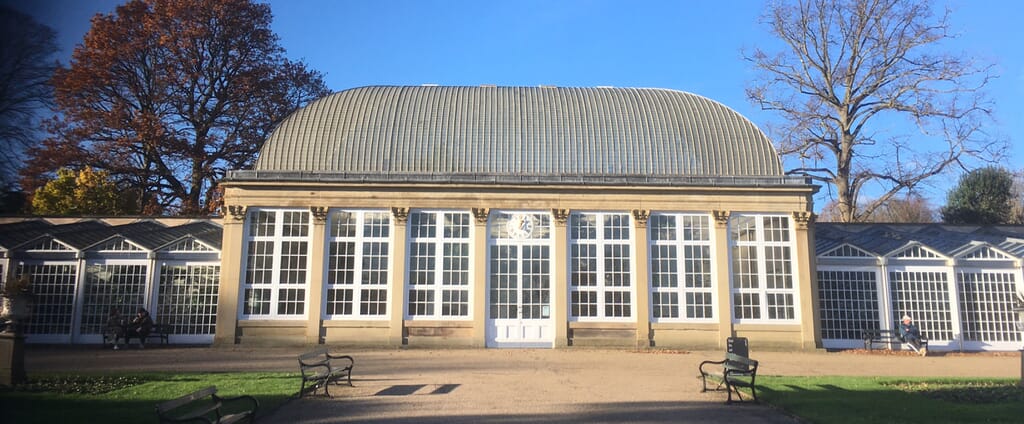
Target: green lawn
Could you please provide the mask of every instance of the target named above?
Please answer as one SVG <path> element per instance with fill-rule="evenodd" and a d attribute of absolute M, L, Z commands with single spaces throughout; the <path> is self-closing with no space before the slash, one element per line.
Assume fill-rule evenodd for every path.
<path fill-rule="evenodd" d="M 796 377 L 758 376 L 758 396 L 765 402 L 812 423 L 930 423 L 1020 423 L 1024 416 L 1024 389 L 1018 387 L 1015 379 L 888 378 L 858 377 Z"/>
<path fill-rule="evenodd" d="M 0 389 L 0 409 L 4 422 L 19 423 L 99 422 L 110 423 L 127 423 L 156 422 L 155 405 L 211 385 L 218 387 L 218 396 L 253 395 L 260 403 L 259 411 L 265 414 L 298 392 L 299 380 L 298 373 L 268 372 L 249 372 L 244 373 L 130 373 L 73 376 L 68 374 L 33 375 L 31 383 L 16 390 Z"/>
<path fill-rule="evenodd" d="M 926 379 L 847 377 L 791 377 L 761 376 L 757 379 L 759 396 L 762 401 L 812 423 L 1003 423 L 1018 423 L 1024 416 L 1024 391 L 1014 379 Z M 89 375 L 52 374 L 33 375 L 33 382 L 16 390 L 0 389 L 0 410 L 4 422 L 21 423 L 86 422 L 135 423 L 156 421 L 154 409 L 156 404 L 210 385 L 217 386 L 223 396 L 247 394 L 259 398 L 261 412 L 266 413 L 296 394 L 299 380 L 297 373 L 242 373 L 112 373 Z"/>

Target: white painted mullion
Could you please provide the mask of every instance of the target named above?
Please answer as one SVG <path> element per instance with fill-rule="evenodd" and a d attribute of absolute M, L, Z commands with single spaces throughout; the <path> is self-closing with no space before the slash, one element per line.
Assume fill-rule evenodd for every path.
<path fill-rule="evenodd" d="M 891 312 L 894 308 L 891 293 L 891 283 L 889 274 L 891 270 L 888 262 L 888 258 L 882 256 L 879 260 L 877 267 L 878 276 L 877 281 L 879 299 L 879 328 L 883 330 L 893 330 L 891 319 Z"/>
<path fill-rule="evenodd" d="M 156 252 L 148 252 L 146 264 L 147 268 L 144 286 L 144 304 L 155 322 L 159 318 L 156 314 L 158 308 L 159 284 L 158 277 L 159 273 L 156 272 L 157 267 Z"/>
<path fill-rule="evenodd" d="M 594 287 L 597 298 L 597 316 L 590 318 L 595 321 L 606 320 L 610 317 L 605 316 L 606 306 L 606 292 L 610 291 L 604 278 L 606 274 L 605 264 L 606 260 L 604 247 L 608 241 L 603 238 L 605 222 L 605 215 L 601 213 L 591 213 L 595 221 L 595 234 L 593 239 L 589 239 L 590 243 L 594 245 L 596 265 L 596 284 Z"/>
<path fill-rule="evenodd" d="M 676 249 L 674 260 L 677 265 L 676 278 L 678 284 L 670 290 L 678 294 L 678 298 L 676 304 L 679 311 L 679 315 L 676 319 L 683 321 L 690 319 L 686 315 L 686 298 L 687 290 L 685 286 L 685 243 L 683 239 L 683 234 L 682 217 L 678 215 L 673 217 L 676 221 L 675 238 L 671 243 Z"/>
<path fill-rule="evenodd" d="M 73 311 L 71 323 L 70 342 L 74 343 L 78 342 L 81 335 L 80 329 L 84 307 L 87 262 L 85 258 L 84 252 L 78 252 L 77 262 L 75 271 L 76 275 L 75 293 L 73 303 Z"/>
<path fill-rule="evenodd" d="M 315 219 L 310 211 L 303 211 L 306 217 L 306 221 L 305 225 L 306 229 L 305 244 L 305 276 L 303 286 L 303 315 L 304 319 L 309 320 L 310 316 L 312 291 L 312 275 L 314 271 L 312 267 L 314 262 L 313 258 L 315 250 L 313 243 L 315 228 L 313 223 Z M 322 259 L 320 263 L 326 263 Z M 322 249 L 319 254 L 323 255 Z M 321 296 L 321 303 L 323 298 Z"/>
<path fill-rule="evenodd" d="M 468 250 L 468 254 L 467 258 L 468 262 L 467 273 L 467 315 L 462 318 L 474 321 L 476 312 L 475 291 L 478 290 L 475 271 L 476 261 L 476 255 L 480 254 L 475 248 L 475 244 L 477 227 L 475 224 L 475 218 L 471 212 L 467 212 L 469 230 L 468 237 L 465 241 Z"/>
<path fill-rule="evenodd" d="M 948 281 L 947 292 L 949 296 L 950 317 L 951 331 L 954 339 L 958 345 L 959 350 L 963 350 L 964 337 L 960 311 L 959 282 L 957 276 L 957 267 L 954 259 L 950 259 L 946 262 L 945 269 Z"/>
<path fill-rule="evenodd" d="M 786 231 L 788 234 L 788 241 L 785 242 L 785 247 L 789 257 L 788 262 L 789 268 L 790 288 L 787 289 L 792 295 L 794 301 L 793 308 L 793 319 L 800 323 L 803 313 L 800 300 L 805 296 L 809 298 L 814 298 L 814 293 L 801 293 L 800 287 L 802 286 L 799 280 L 800 270 L 803 266 L 802 262 L 812 263 L 811 256 L 815 253 L 809 249 L 809 257 L 800 257 L 797 253 L 797 241 L 796 226 L 792 217 L 785 217 L 786 227 Z M 809 274 L 813 280 L 815 270 L 811 270 Z M 813 307 L 820 307 L 816 305 Z"/>
<path fill-rule="evenodd" d="M 434 319 L 444 319 L 442 314 L 443 302 L 444 278 L 444 245 L 447 240 L 444 237 L 444 212 L 437 211 L 433 213 L 435 217 L 435 232 L 430 241 L 434 246 L 434 256 L 433 261 L 434 271 L 434 277 L 432 285 L 430 289 L 434 294 L 434 312 L 430 317 Z M 406 308 L 408 308 L 408 295 L 406 301 Z M 408 235 L 411 231 L 407 231 L 407 237 L 412 237 Z M 408 274 L 409 269 L 407 265 L 406 269 Z"/>
<path fill-rule="evenodd" d="M 366 214 L 365 211 L 353 212 L 356 216 L 356 221 L 355 233 L 352 238 L 354 247 L 353 252 L 353 272 L 351 288 L 352 288 L 352 312 L 350 316 L 355 317 L 362 317 L 361 312 L 361 306 L 363 301 L 361 296 L 363 283 L 363 262 L 365 242 L 364 237 L 364 230 Z"/>
<path fill-rule="evenodd" d="M 755 215 L 755 237 L 754 244 L 757 256 L 758 276 L 757 280 L 758 284 L 757 292 L 760 298 L 760 317 L 759 321 L 767 322 L 769 320 L 768 313 L 768 289 L 767 284 L 768 280 L 767 271 L 767 246 L 765 228 L 764 224 L 766 217 L 762 215 Z"/>
<path fill-rule="evenodd" d="M 272 255 L 271 268 L 270 297 L 270 310 L 268 316 L 274 318 L 278 318 L 278 295 L 281 285 L 280 276 L 283 251 L 283 242 L 282 238 L 284 222 L 284 210 L 274 210 L 274 222 L 273 233 L 270 238 L 275 253 Z"/>

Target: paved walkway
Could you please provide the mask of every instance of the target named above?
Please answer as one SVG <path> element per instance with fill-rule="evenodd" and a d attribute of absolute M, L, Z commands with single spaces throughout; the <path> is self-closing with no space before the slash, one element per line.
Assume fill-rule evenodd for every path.
<path fill-rule="evenodd" d="M 461 350 L 358 350 L 350 352 L 355 356 L 354 389 L 343 385 L 332 390 L 333 398 L 311 397 L 290 401 L 260 422 L 279 423 L 447 423 L 606 422 L 675 423 L 684 422 L 793 423 L 798 421 L 764 405 L 724 405 L 725 392 L 701 393 L 696 371 L 701 360 L 720 358 L 721 352 L 633 352 L 622 350 Z M 233 370 L 297 371 L 296 356 L 307 348 L 194 348 L 172 347 L 113 351 L 90 347 L 29 347 L 26 360 L 27 371 L 148 370 L 183 371 Z M 921 357 L 885 354 L 754 352 L 752 356 L 761 361 L 760 375 L 834 375 L 1019 377 L 1020 360 L 1016 353 L 999 355 L 982 354 Z"/>

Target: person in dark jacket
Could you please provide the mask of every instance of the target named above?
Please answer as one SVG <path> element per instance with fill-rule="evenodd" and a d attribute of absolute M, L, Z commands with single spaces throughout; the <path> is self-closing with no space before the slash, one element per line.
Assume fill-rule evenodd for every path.
<path fill-rule="evenodd" d="M 140 348 L 144 348 L 145 339 L 152 330 L 154 323 L 147 310 L 140 307 L 137 311 L 136 315 L 131 321 L 128 326 L 126 341 L 126 345 L 132 337 L 137 337 L 139 340 L 139 344 Z"/>
<path fill-rule="evenodd" d="M 900 338 L 905 342 L 911 345 L 921 356 L 925 356 L 927 353 L 927 347 L 922 347 L 921 338 L 921 333 L 917 326 L 913 324 L 912 318 L 908 315 L 904 315 L 899 326 L 899 330 Z"/>
<path fill-rule="evenodd" d="M 107 324 L 106 327 L 106 334 L 113 340 L 113 350 L 119 350 L 119 340 L 123 338 L 127 345 L 126 332 L 126 321 L 121 315 L 119 310 L 116 306 L 112 306 L 109 311 Z"/>

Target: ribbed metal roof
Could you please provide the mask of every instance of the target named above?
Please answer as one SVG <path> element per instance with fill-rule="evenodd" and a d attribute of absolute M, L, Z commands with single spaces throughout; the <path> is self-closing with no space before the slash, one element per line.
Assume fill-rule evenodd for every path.
<path fill-rule="evenodd" d="M 626 176 L 703 177 L 782 177 L 780 160 L 770 141 L 757 127 L 734 110 L 702 96 L 668 89 L 612 88 L 391 86 L 370 86 L 341 91 L 311 103 L 284 120 L 265 143 L 252 171 L 235 171 L 228 179 L 245 179 L 287 173 L 351 175 L 482 175 L 616 177 Z"/>
<path fill-rule="evenodd" d="M 77 250 L 82 250 L 115 236 L 122 236 L 148 250 L 154 250 L 174 241 L 189 236 L 194 237 L 217 249 L 221 247 L 222 230 L 221 226 L 206 220 L 200 220 L 170 227 L 154 221 L 146 220 L 125 224 L 112 226 L 98 220 L 89 220 L 68 224 L 54 225 L 42 220 L 30 220 L 14 223 L 0 224 L 0 248 L 7 250 L 21 247 L 43 236 L 53 237 Z"/>
<path fill-rule="evenodd" d="M 984 242 L 999 247 L 1024 258 L 1024 249 L 1018 255 L 1014 249 L 1023 244 L 1024 234 L 1024 226 L 989 226 L 938 224 L 851 223 L 853 224 L 820 222 L 815 225 L 815 246 L 817 255 L 822 255 L 844 244 L 849 244 L 880 257 L 906 245 L 910 242 L 917 242 L 945 255 L 952 256 L 969 248 L 974 243 Z"/>

